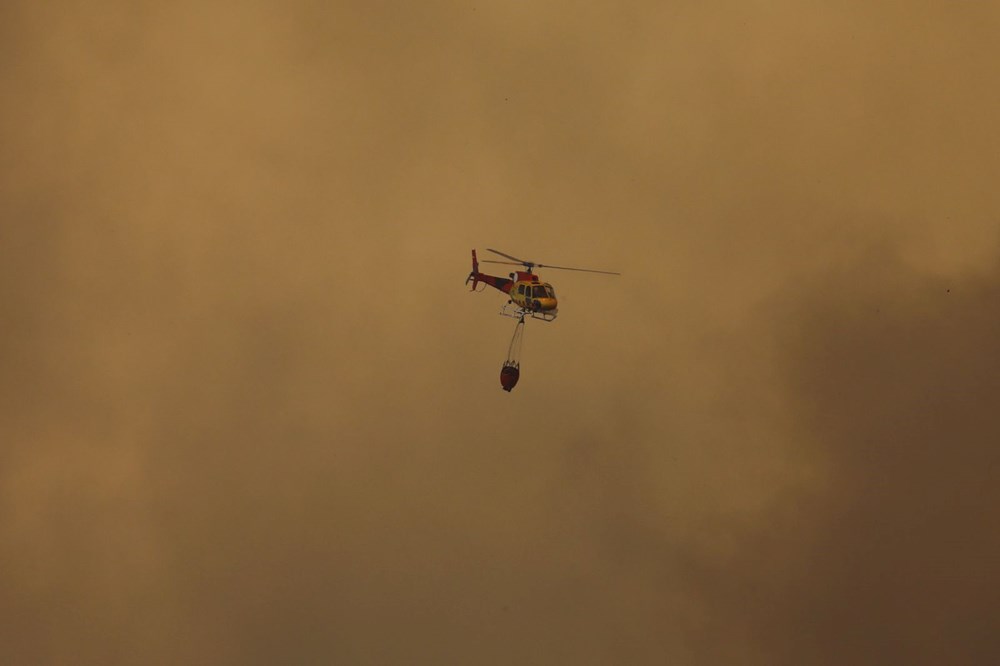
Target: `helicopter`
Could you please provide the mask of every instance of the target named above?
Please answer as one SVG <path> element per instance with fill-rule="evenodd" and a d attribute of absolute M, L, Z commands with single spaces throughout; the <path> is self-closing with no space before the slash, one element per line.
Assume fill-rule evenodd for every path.
<path fill-rule="evenodd" d="M 527 270 L 520 270 L 510 273 L 508 278 L 488 275 L 479 272 L 479 262 L 474 248 L 472 252 L 472 269 L 465 283 L 472 282 L 471 290 L 475 291 L 480 281 L 510 296 L 508 302 L 501 311 L 502 315 L 522 319 L 527 316 L 547 322 L 553 321 L 558 313 L 558 302 L 552 284 L 545 282 L 540 282 L 538 276 L 533 273 L 534 268 L 546 268 L 613 275 L 622 275 L 617 272 L 548 265 L 524 260 L 493 249 L 487 248 L 489 252 L 505 258 L 510 261 L 489 260 L 484 258 L 483 263 L 491 263 L 523 266 Z"/>
<path fill-rule="evenodd" d="M 472 269 L 465 283 L 472 282 L 471 291 L 477 291 L 476 287 L 481 282 L 494 288 L 509 296 L 508 300 L 499 314 L 517 319 L 517 324 L 508 349 L 508 353 L 500 372 L 500 383 L 504 391 L 510 392 L 518 382 L 520 374 L 520 353 L 526 316 L 551 323 L 556 318 L 558 302 L 551 284 L 540 281 L 533 268 L 548 268 L 615 275 L 621 275 L 616 272 L 548 265 L 527 261 L 487 247 L 489 252 L 505 258 L 510 261 L 482 260 L 489 263 L 523 266 L 526 270 L 511 272 L 507 278 L 480 273 L 476 250 L 472 249 Z"/>

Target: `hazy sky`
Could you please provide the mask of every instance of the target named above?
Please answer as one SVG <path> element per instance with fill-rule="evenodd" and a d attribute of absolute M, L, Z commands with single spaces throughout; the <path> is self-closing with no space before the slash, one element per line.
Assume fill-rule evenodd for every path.
<path fill-rule="evenodd" d="M 1000 453 L 1000 129 L 1000 10 L 989 3 L 753 0 L 706 2 L 273 2 L 12 2 L 0 5 L 0 658 L 4 664 L 659 664 L 698 665 L 988 664 L 1000 658 Z M 497 316 L 502 296 L 466 292 L 470 248 L 493 247 L 540 262 L 624 271 L 622 278 L 543 271 L 560 296 L 559 320 L 527 325 L 520 384 L 508 395 L 497 379 L 514 322 Z"/>

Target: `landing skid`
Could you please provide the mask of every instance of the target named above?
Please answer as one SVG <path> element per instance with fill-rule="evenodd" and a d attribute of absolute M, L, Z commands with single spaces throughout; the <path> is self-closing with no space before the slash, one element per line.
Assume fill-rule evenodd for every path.
<path fill-rule="evenodd" d="M 504 304 L 499 314 L 503 316 L 514 318 L 522 320 L 526 317 L 529 317 L 543 321 L 550 322 L 554 320 L 557 316 L 556 312 L 544 312 L 529 310 L 525 309 L 510 302 Z"/>

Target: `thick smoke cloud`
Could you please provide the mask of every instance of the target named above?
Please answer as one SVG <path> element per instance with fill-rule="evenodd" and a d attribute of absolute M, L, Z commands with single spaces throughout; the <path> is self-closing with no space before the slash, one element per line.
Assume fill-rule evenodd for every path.
<path fill-rule="evenodd" d="M 535 663 L 744 664 L 992 663 L 1000 650 L 990 593 L 998 584 L 1000 549 L 995 522 L 1000 358 L 998 195 L 997 10 L 929 2 L 874 8 L 868 3 L 627 3 L 605 11 L 557 1 L 495 5 L 342 3 L 6 4 L 0 12 L 0 140 L 0 564 L 0 654 L 10 664 Z M 492 247 L 554 264 L 624 270 L 622 279 L 547 272 L 561 299 L 559 321 L 527 327 L 521 384 L 508 396 L 496 379 L 513 323 L 495 316 L 501 297 L 462 291 L 471 247 Z"/>
<path fill-rule="evenodd" d="M 797 440 L 812 453 L 820 477 L 787 494 L 744 534 L 738 549 L 713 572 L 722 624 L 747 630 L 747 648 L 767 663 L 981 663 L 993 660 L 1000 649 L 988 591 L 996 586 L 998 542 L 992 508 L 1000 498 L 995 484 L 1000 424 L 993 408 L 1000 393 L 997 298 L 1000 294 L 996 272 L 956 281 L 916 274 L 890 255 L 881 253 L 807 283 L 785 309 L 791 326 L 778 336 L 785 351 L 783 365 L 796 413 Z"/>

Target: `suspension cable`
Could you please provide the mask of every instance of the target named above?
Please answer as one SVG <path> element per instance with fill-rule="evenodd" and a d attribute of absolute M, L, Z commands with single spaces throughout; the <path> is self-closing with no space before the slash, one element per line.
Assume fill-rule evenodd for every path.
<path fill-rule="evenodd" d="M 524 316 L 522 316 L 516 325 L 514 332 L 509 345 L 507 359 L 508 363 L 519 363 L 523 341 L 523 334 L 525 322 Z"/>

